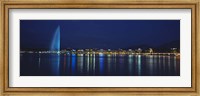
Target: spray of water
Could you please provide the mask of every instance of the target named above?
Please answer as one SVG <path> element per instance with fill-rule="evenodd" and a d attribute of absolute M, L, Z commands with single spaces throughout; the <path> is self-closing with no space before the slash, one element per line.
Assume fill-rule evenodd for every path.
<path fill-rule="evenodd" d="M 51 45 L 50 50 L 58 53 L 60 52 L 60 26 L 58 26 L 55 31 Z"/>

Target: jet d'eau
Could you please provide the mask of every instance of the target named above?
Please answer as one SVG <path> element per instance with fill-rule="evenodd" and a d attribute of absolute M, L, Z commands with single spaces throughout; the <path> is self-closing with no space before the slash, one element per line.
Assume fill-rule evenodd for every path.
<path fill-rule="evenodd" d="M 53 51 L 53 54 L 55 52 L 59 53 L 60 51 L 60 26 L 58 26 L 55 31 L 55 34 L 53 36 L 52 43 L 51 44 L 50 51 Z"/>
<path fill-rule="evenodd" d="M 20 75 L 23 76 L 180 76 L 180 20 L 22 20 L 20 24 L 20 30 L 21 34 L 20 41 Z M 141 29 L 140 27 L 144 27 Z"/>

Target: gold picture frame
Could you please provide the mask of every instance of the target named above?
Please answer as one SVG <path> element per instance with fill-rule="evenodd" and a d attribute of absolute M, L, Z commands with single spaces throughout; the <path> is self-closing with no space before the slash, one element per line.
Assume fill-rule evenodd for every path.
<path fill-rule="evenodd" d="M 1 95 L 7 96 L 30 95 L 38 96 L 45 95 L 61 95 L 65 96 L 68 95 L 72 96 L 79 95 L 81 96 L 86 95 L 93 95 L 91 96 L 98 95 L 108 96 L 119 95 L 119 96 L 126 95 L 153 95 L 151 96 L 159 95 L 157 96 L 164 95 L 178 95 L 183 96 L 187 95 L 192 96 L 200 96 L 200 87 L 199 83 L 200 81 L 200 74 L 199 59 L 198 61 L 199 55 L 199 50 L 200 46 L 198 44 L 200 40 L 199 25 L 199 7 L 200 1 L 198 0 L 166 1 L 168 0 L 158 1 L 153 1 L 149 0 L 143 1 L 131 0 L 127 1 L 119 0 L 98 0 L 74 1 L 73 0 L 67 1 L 63 1 L 57 0 L 59 1 L 34 0 L 26 1 L 10 0 L 12 1 L 4 0 L 0 0 L 1 6 L 1 10 L 0 45 L 0 66 L 1 70 L 0 74 L 1 86 L 1 90 L 0 88 Z M 8 42 L 9 26 L 8 22 L 9 20 L 8 16 L 9 14 L 9 10 L 14 8 L 21 9 L 27 8 L 40 9 L 46 8 L 44 9 L 59 8 L 115 8 L 123 8 L 127 9 L 131 8 L 148 9 L 182 9 L 187 8 L 192 10 L 192 67 L 192 87 L 190 88 L 163 88 L 106 88 L 12 88 L 8 86 L 9 78 L 8 74 L 9 66 L 8 48 L 9 50 Z"/>

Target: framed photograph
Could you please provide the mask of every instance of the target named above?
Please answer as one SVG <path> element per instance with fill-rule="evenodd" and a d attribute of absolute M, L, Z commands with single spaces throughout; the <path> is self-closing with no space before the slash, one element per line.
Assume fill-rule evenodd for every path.
<path fill-rule="evenodd" d="M 2 72 L 1 77 L 2 83 L 2 95 L 13 94 L 17 95 L 29 93 L 37 95 L 50 95 L 52 94 L 57 95 L 61 93 L 65 95 L 141 95 L 149 94 L 161 95 L 199 95 L 199 74 L 197 74 L 199 69 L 198 61 L 199 15 L 199 0 L 188 2 L 183 1 L 171 2 L 139 2 L 133 1 L 129 2 L 123 1 L 114 1 L 87 1 L 83 2 L 79 1 L 75 2 L 70 1 L 60 2 L 51 2 L 47 1 L 41 2 L 37 1 L 27 2 L 23 2 L 1 1 L 2 6 L 1 13 L 2 19 L 1 27 L 2 29 L 0 34 L 1 38 L 1 66 Z"/>

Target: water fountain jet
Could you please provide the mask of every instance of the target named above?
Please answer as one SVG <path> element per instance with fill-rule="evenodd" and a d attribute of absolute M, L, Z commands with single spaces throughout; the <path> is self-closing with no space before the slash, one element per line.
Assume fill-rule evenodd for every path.
<path fill-rule="evenodd" d="M 51 51 L 54 53 L 55 52 L 59 54 L 60 52 L 60 26 L 58 26 L 55 31 L 51 45 L 50 50 Z"/>

